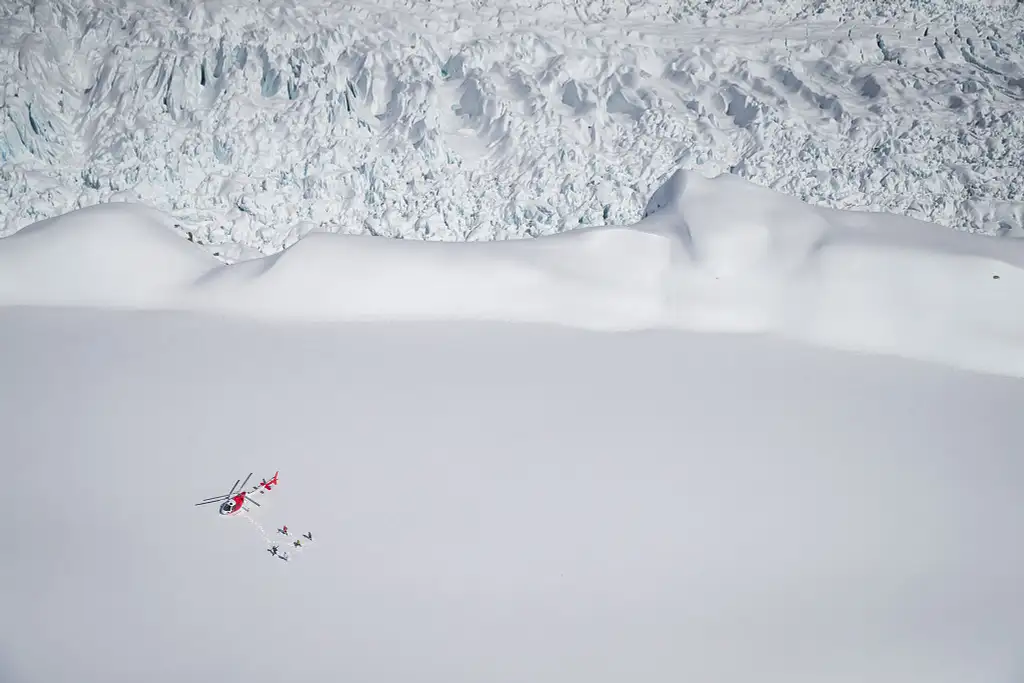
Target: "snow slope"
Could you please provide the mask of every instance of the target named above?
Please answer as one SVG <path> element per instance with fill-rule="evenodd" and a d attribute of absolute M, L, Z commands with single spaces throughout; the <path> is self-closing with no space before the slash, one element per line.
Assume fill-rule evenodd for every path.
<path fill-rule="evenodd" d="M 818 205 L 890 211 L 973 232 L 1024 235 L 1024 130 L 1019 111 L 1024 94 L 1023 13 L 1013 0 L 868 2 L 806 1 L 471 2 L 386 3 L 268 0 L 261 2 L 11 1 L 0 9 L 0 235 L 79 207 L 112 200 L 140 201 L 169 213 L 225 260 L 278 251 L 312 229 L 436 240 L 480 240 L 548 234 L 576 226 L 633 224 L 662 177 L 679 166 L 713 175 L 725 170 Z"/>
<path fill-rule="evenodd" d="M 176 287 L 187 286 L 220 263 L 174 233 L 171 220 L 160 212 L 140 205 L 106 204 L 90 207 L 34 224 L 0 242 L 0 303 L 22 305 L 89 305 L 101 307 L 158 307 Z"/>
<path fill-rule="evenodd" d="M 0 679 L 8 683 L 173 683 L 202 680 L 419 682 L 752 683 L 1016 683 L 1024 670 L 1024 613 L 1021 491 L 1024 383 L 902 360 L 820 351 L 753 337 L 654 332 L 603 334 L 546 326 L 486 324 L 259 324 L 210 316 L 26 308 L 0 310 L 0 453 L 5 478 L 0 513 L 6 521 L 0 576 Z M 314 533 L 317 545 L 287 564 L 271 557 L 254 525 L 192 503 L 225 490 L 240 475 L 268 476 L 280 469 L 280 484 L 253 515 L 270 534 L 280 525 Z"/>
<path fill-rule="evenodd" d="M 589 228 L 533 239 L 475 243 L 446 243 L 313 233 L 280 253 L 224 266 L 168 229 L 170 219 L 130 205 L 112 204 L 72 213 L 0 240 L 0 304 L 99 305 L 202 311 L 275 320 L 492 320 L 560 324 L 600 330 L 671 329 L 738 332 L 767 332 L 832 347 L 890 353 L 984 371 L 1024 376 L 1024 317 L 1015 312 L 1024 298 L 1024 242 L 957 232 L 898 216 L 820 209 L 728 174 L 711 179 L 679 170 L 653 194 L 643 219 L 635 225 Z"/>

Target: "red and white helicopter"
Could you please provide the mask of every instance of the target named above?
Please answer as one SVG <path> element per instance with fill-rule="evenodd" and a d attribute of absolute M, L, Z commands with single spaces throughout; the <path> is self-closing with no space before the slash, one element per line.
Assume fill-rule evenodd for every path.
<path fill-rule="evenodd" d="M 259 507 L 259 503 L 249 497 L 258 490 L 265 489 L 261 493 L 271 490 L 272 486 L 278 484 L 278 471 L 269 481 L 264 479 L 250 491 L 246 491 L 245 487 L 252 475 L 251 471 L 244 481 L 237 480 L 228 493 L 216 497 L 212 497 L 195 504 L 197 506 L 220 502 L 219 513 L 223 515 L 231 515 L 247 509 L 243 505 L 250 503 Z"/>

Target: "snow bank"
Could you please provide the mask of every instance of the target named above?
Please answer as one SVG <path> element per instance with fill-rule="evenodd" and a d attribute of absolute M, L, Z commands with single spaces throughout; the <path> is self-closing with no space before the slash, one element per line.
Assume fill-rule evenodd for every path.
<path fill-rule="evenodd" d="M 116 203 L 89 207 L 52 219 L 44 220 L 0 241 L 0 305 L 82 305 L 102 307 L 167 307 L 179 289 L 187 286 L 204 273 L 219 265 L 219 261 L 180 237 L 173 229 L 172 221 L 160 212 L 141 205 Z"/>
<path fill-rule="evenodd" d="M 711 180 L 679 171 L 651 198 L 645 220 L 634 227 L 677 239 L 680 257 L 666 287 L 675 326 L 709 330 L 769 331 L 831 347 L 891 353 L 982 370 L 1024 375 L 1024 317 L 1017 312 L 1024 292 L 1024 243 L 958 232 L 900 216 L 817 208 L 726 174 Z"/>
<path fill-rule="evenodd" d="M 3 302 L 182 308 L 270 319 L 332 320 L 463 319 L 550 323 L 604 330 L 659 328 L 738 332 L 767 332 L 833 347 L 890 353 L 992 372 L 1024 375 L 1024 317 L 1014 313 L 1024 296 L 1024 243 L 958 232 L 898 216 L 820 209 L 731 175 L 709 178 L 679 170 L 652 196 L 643 219 L 633 226 L 589 228 L 535 239 L 477 243 L 446 243 L 313 233 L 277 255 L 213 267 L 212 258 L 132 208 L 118 205 L 72 213 L 0 242 Z M 97 218 L 107 222 L 94 228 L 85 225 Z"/>
<path fill-rule="evenodd" d="M 469 319 L 554 323 L 601 329 L 627 329 L 656 326 L 664 319 L 660 281 L 671 245 L 663 239 L 626 228 L 600 228 L 527 240 L 474 243 L 449 243 L 397 240 L 377 237 L 317 234 L 306 237 L 294 247 L 272 256 L 222 267 L 200 281 L 195 304 L 203 309 L 230 310 L 265 318 L 297 318 L 318 320 Z"/>

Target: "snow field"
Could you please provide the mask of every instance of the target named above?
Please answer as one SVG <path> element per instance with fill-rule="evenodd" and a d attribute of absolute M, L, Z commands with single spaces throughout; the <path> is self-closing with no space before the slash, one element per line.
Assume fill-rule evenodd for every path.
<path fill-rule="evenodd" d="M 1024 317 L 1014 314 L 1024 294 L 1024 242 L 958 232 L 899 216 L 821 209 L 728 174 L 711 179 L 680 169 L 653 194 L 641 221 L 631 226 L 596 227 L 532 239 L 476 243 L 444 243 L 315 233 L 277 254 L 223 266 L 200 247 L 176 236 L 155 210 L 114 203 L 74 212 L 0 240 L 0 305 L 78 305 L 200 311 L 218 315 L 242 315 L 274 321 L 471 320 L 542 323 L 615 331 L 661 328 L 773 334 L 836 348 L 893 354 L 982 371 L 1024 376 Z"/>
<path fill-rule="evenodd" d="M 565 328 L 490 323 L 272 324 L 204 315 L 30 308 L 0 310 L 0 442 L 6 487 L 0 514 L 18 523 L 7 532 L 0 570 L 0 679 L 10 683 L 240 679 L 257 683 L 345 679 L 380 683 L 626 681 L 957 683 L 976 677 L 990 683 L 1016 682 L 1024 649 L 1020 491 L 1021 381 L 902 360 L 816 350 L 771 339 L 658 331 L 600 334 Z M 288 563 L 272 558 L 250 522 L 193 505 L 251 470 L 261 477 L 279 469 L 280 483 L 253 515 L 270 536 L 280 523 L 316 535 L 316 548 Z"/>
<path fill-rule="evenodd" d="M 1024 162 L 1022 23 L 1019 2 L 786 0 L 365 2 L 16 0 L 0 6 L 0 438 L 7 532 L 0 570 L 0 682 L 15 683 L 350 680 L 371 683 L 680 683 L 1018 683 L 1024 667 L 1022 460 L 1024 241 Z M 251 469 L 257 478 L 280 469 L 281 485 L 233 518 L 193 504 Z M 275 530 L 283 524 L 317 541 L 294 549 Z M 265 550 L 274 542 L 292 555 L 283 563 Z"/>
<path fill-rule="evenodd" d="M 640 218 L 647 198 L 666 174 L 680 167 L 714 175 L 724 170 L 821 206 L 892 211 L 962 230 L 1013 236 L 1024 234 L 1024 125 L 1018 111 L 1024 88 L 1020 6 L 1012 2 L 870 3 L 739 2 L 432 3 L 234 2 L 185 3 L 64 0 L 41 4 L 18 0 L 0 8 L 0 70 L 7 78 L 0 108 L 0 235 L 70 210 L 112 200 L 134 200 L 162 209 L 224 261 L 277 252 L 312 230 L 450 241 L 499 239 L 550 234 L 581 226 L 631 224 Z"/>

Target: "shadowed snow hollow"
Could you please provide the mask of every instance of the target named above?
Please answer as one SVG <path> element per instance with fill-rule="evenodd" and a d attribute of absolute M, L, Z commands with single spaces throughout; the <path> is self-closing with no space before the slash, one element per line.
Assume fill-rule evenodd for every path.
<path fill-rule="evenodd" d="M 0 290 L 3 303 L 83 304 L 204 310 L 274 319 L 336 320 L 465 319 L 551 323 L 607 330 L 670 328 L 707 331 L 768 332 L 834 347 L 890 353 L 993 372 L 1024 376 L 1024 318 L 1014 313 L 1024 296 L 1024 243 L 945 230 L 938 226 L 891 215 L 820 209 L 730 175 L 710 179 L 680 170 L 652 195 L 644 219 L 630 227 L 596 227 L 533 239 L 480 243 L 448 243 L 398 240 L 366 236 L 315 234 L 276 255 L 215 267 L 211 257 L 131 207 L 113 205 L 72 213 L 0 242 L 0 263 L 11 263 Z"/>

